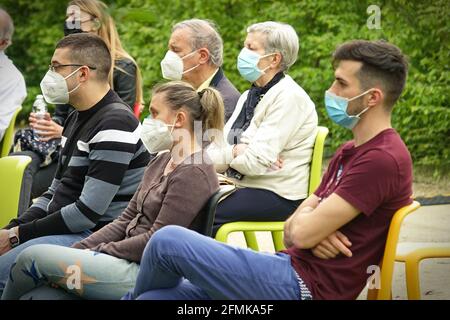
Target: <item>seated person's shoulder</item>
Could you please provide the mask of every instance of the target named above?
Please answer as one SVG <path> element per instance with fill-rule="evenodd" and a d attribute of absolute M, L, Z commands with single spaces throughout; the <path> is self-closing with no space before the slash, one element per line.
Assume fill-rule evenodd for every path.
<path fill-rule="evenodd" d="M 378 140 L 378 144 L 373 146 L 368 152 L 368 156 L 384 161 L 389 162 L 393 165 L 395 164 L 398 167 L 406 166 L 410 166 L 412 162 L 410 154 L 405 144 L 399 135 L 395 130 L 391 129 L 387 129 L 386 131 L 380 134 L 381 135 Z"/>
<path fill-rule="evenodd" d="M 134 76 L 136 70 L 136 66 L 134 62 L 130 59 L 126 58 L 123 58 L 119 60 L 115 60 L 115 69 L 114 67 L 115 72 L 120 72 L 126 74 L 128 73 L 129 75 Z"/>
<path fill-rule="evenodd" d="M 284 79 L 282 79 L 280 94 L 277 98 L 284 100 L 288 100 L 294 103 L 305 106 L 310 107 L 314 107 L 314 103 L 304 89 L 293 79 L 290 76 L 286 75 Z"/>
<path fill-rule="evenodd" d="M 127 106 L 121 103 L 117 102 L 118 105 L 113 107 L 105 106 L 106 108 L 110 107 L 110 110 L 105 110 L 101 118 L 98 123 L 97 127 L 101 127 L 104 129 L 109 129 L 132 128 L 133 130 L 139 125 L 139 121 L 129 109 Z"/>
<path fill-rule="evenodd" d="M 402 165 L 402 161 L 399 161 L 398 157 L 394 155 L 388 151 L 381 148 L 373 148 L 360 155 L 354 162 L 353 165 L 354 169 L 361 170 L 357 168 L 364 168 L 364 171 L 374 179 L 381 178 L 385 178 L 397 176 L 398 171 Z"/>

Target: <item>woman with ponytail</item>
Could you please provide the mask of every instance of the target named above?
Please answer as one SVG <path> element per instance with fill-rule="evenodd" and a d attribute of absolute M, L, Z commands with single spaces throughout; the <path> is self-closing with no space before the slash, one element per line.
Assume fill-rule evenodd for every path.
<path fill-rule="evenodd" d="M 152 153 L 159 153 L 149 164 L 138 188 L 128 206 L 117 219 L 70 248 L 53 245 L 38 245 L 27 248 L 17 259 L 3 293 L 2 299 L 17 299 L 27 293 L 27 298 L 37 298 L 41 289 L 32 290 L 43 282 L 47 284 L 54 284 L 60 287 L 54 297 L 72 298 L 79 296 L 89 299 L 118 299 L 134 287 L 144 249 L 148 241 L 156 231 L 167 225 L 177 225 L 189 228 L 197 215 L 209 199 L 218 189 L 219 185 L 214 167 L 203 149 L 203 140 L 211 139 L 208 134 L 213 131 L 222 132 L 224 108 L 220 94 L 214 88 L 207 88 L 198 93 L 191 85 L 183 82 L 170 82 L 154 87 L 150 108 L 151 118 L 145 119 L 142 127 L 141 138 L 146 148 Z M 73 287 L 63 266 L 76 265 L 80 266 L 84 278 L 82 288 Z M 21 272 L 29 269 L 38 270 L 35 274 Z M 36 277 L 42 280 L 36 282 Z"/>

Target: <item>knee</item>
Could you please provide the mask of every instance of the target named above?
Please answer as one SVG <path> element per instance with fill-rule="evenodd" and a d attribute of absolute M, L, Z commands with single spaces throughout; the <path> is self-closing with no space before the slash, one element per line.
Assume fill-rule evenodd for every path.
<path fill-rule="evenodd" d="M 41 247 L 46 247 L 46 245 L 34 245 L 24 249 L 17 257 L 15 261 L 16 265 L 26 265 L 30 264 L 34 261 L 35 262 L 42 256 L 42 252 L 45 256 L 45 253 L 46 249 Z"/>
<path fill-rule="evenodd" d="M 145 254 L 149 254 L 153 256 L 163 254 L 168 252 L 168 250 L 172 251 L 177 249 L 176 248 L 184 242 L 179 239 L 184 239 L 186 233 L 190 233 L 188 229 L 178 226 L 174 225 L 170 225 L 162 228 L 153 234 L 145 249 Z"/>

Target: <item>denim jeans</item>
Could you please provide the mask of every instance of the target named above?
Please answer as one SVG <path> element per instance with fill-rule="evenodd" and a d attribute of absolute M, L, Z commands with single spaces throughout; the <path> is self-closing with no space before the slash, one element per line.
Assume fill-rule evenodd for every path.
<path fill-rule="evenodd" d="M 12 267 L 1 298 L 5 300 L 14 300 L 23 298 L 27 296 L 33 298 L 39 286 L 41 289 L 38 295 L 58 295 L 57 299 L 67 299 L 65 293 L 43 288 L 46 292 L 42 293 L 42 284 L 54 284 L 68 293 L 86 299 L 119 299 L 134 287 L 139 268 L 138 264 L 106 254 L 93 251 L 65 247 L 56 245 L 40 244 L 25 249 L 21 253 Z"/>
<path fill-rule="evenodd" d="M 147 244 L 141 261 L 141 265 L 134 290 L 129 292 L 123 299 L 163 299 L 184 300 L 221 299 L 300 300 L 299 282 L 296 274 L 291 265 L 291 260 L 289 255 L 282 253 L 273 254 L 257 252 L 224 244 L 190 230 L 177 226 L 166 226 L 155 233 Z"/>
<path fill-rule="evenodd" d="M 40 244 L 53 244 L 62 246 L 69 247 L 73 244 L 84 239 L 93 233 L 90 230 L 75 234 L 55 235 L 36 238 L 28 241 L 12 249 L 3 255 L 0 256 L 0 298 L 2 294 L 10 273 L 11 266 L 13 265 L 18 255 L 25 249 L 33 245 Z"/>

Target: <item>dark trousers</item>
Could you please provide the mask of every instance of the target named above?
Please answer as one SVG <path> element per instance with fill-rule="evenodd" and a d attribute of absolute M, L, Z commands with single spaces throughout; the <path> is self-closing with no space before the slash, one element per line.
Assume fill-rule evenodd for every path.
<path fill-rule="evenodd" d="M 31 203 L 31 200 L 43 194 L 51 184 L 56 172 L 57 163 L 53 163 L 43 168 L 40 167 L 41 159 L 37 154 L 32 151 L 24 151 L 20 152 L 11 153 L 10 156 L 17 155 L 21 155 L 30 156 L 32 160 L 25 170 L 22 182 L 20 198 L 19 202 L 18 215 L 19 216 L 28 209 Z"/>
<path fill-rule="evenodd" d="M 296 209 L 300 205 L 304 199 L 296 200 L 289 200 L 282 197 L 271 191 L 253 188 L 242 188 L 237 190 L 219 203 L 216 212 L 213 229 L 213 238 L 220 226 L 226 223 L 236 221 L 285 221 Z"/>

